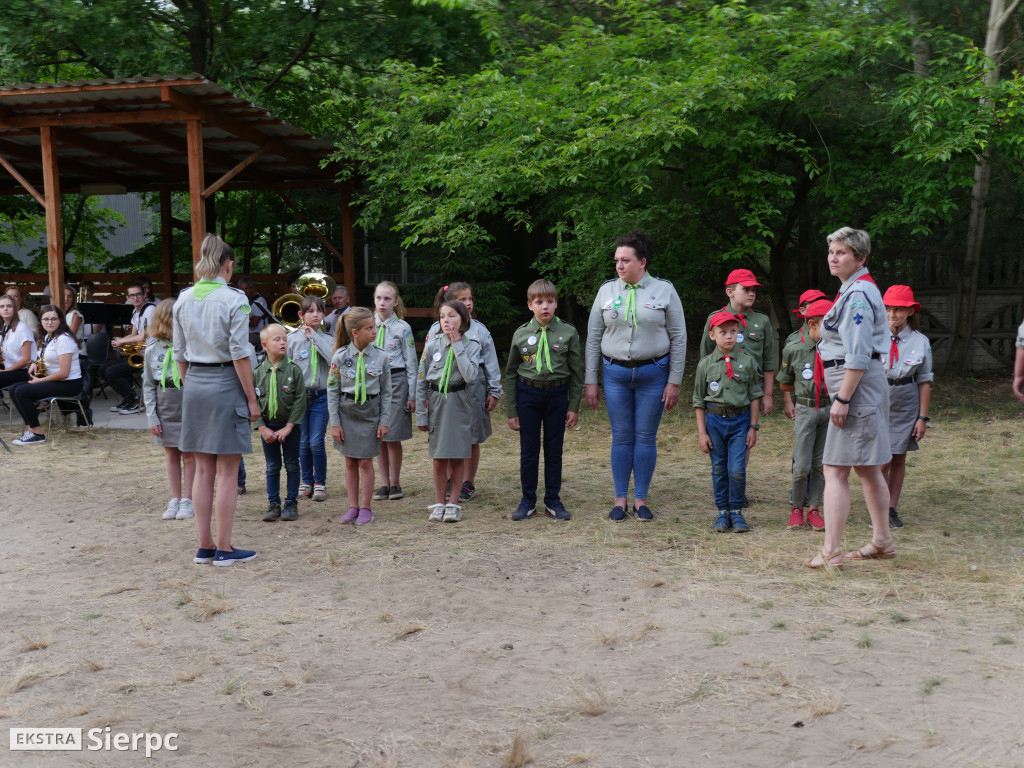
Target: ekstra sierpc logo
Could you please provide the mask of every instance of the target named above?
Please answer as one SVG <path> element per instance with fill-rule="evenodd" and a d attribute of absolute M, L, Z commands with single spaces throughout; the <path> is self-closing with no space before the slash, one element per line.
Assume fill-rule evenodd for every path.
<path fill-rule="evenodd" d="M 144 752 L 147 758 L 153 757 L 153 753 L 163 750 L 176 751 L 178 734 L 136 733 L 112 732 L 111 727 L 89 729 L 83 734 L 83 728 L 9 728 L 10 751 L 121 751 Z"/>

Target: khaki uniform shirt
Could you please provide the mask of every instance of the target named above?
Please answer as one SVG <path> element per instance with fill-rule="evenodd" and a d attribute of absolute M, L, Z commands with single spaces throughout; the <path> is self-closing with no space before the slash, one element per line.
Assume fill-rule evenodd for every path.
<path fill-rule="evenodd" d="M 328 384 L 328 408 L 331 427 L 341 426 L 341 407 L 342 393 L 355 394 L 358 357 L 362 355 L 364 362 L 366 395 L 379 397 L 381 402 L 378 424 L 389 424 L 391 411 L 389 354 L 376 344 L 368 344 L 361 352 L 351 343 L 338 349 L 331 360 Z"/>
<path fill-rule="evenodd" d="M 781 367 L 777 374 L 776 381 L 781 384 L 792 384 L 794 388 L 793 396 L 816 400 L 816 394 L 814 378 L 815 346 L 809 336 L 805 336 L 802 342 L 799 334 L 794 342 L 789 344 L 783 349 Z M 822 405 L 829 405 L 829 400 L 824 395 L 824 381 L 823 384 L 823 395 L 821 399 Z"/>
<path fill-rule="evenodd" d="M 723 357 L 723 353 L 716 347 L 714 352 L 703 358 L 698 364 L 695 376 L 693 403 L 694 409 L 704 409 L 708 403 L 725 408 L 745 408 L 755 399 L 762 397 L 764 393 L 760 381 L 761 377 L 751 356 L 739 349 L 737 345 L 731 356 L 733 375 L 731 379 L 727 376 L 727 364 Z"/>
<path fill-rule="evenodd" d="M 518 377 L 540 382 L 568 379 L 568 412 L 578 413 L 583 392 L 584 366 L 581 341 L 575 327 L 555 317 L 548 324 L 547 335 L 551 369 L 547 368 L 548 356 L 543 356 L 541 371 L 537 372 L 536 357 L 543 326 L 534 318 L 514 331 L 505 371 L 505 389 L 509 394 L 506 400 L 508 418 L 518 417 L 516 390 Z"/>
<path fill-rule="evenodd" d="M 882 357 L 883 368 L 888 380 L 898 380 L 913 376 L 915 383 L 933 382 L 934 378 L 932 367 L 932 352 L 929 340 L 921 332 L 912 330 L 908 324 L 902 330 L 897 338 L 898 358 L 890 368 L 889 361 L 891 346 Z"/>
<path fill-rule="evenodd" d="M 200 299 L 195 295 L 195 286 L 182 290 L 173 308 L 173 347 L 175 360 L 202 363 L 224 363 L 248 358 L 251 347 L 248 340 L 248 322 L 251 309 L 243 292 L 227 285 L 223 278 L 217 277 L 213 281 L 221 283 L 221 287 L 214 290 Z"/>
<path fill-rule="evenodd" d="M 776 367 L 775 336 L 768 316 L 759 312 L 751 311 L 743 314 L 747 325 L 739 324 L 736 346 L 752 358 L 760 375 L 767 371 L 774 371 Z M 710 337 L 710 318 L 719 311 L 725 311 L 737 314 L 727 305 L 720 310 L 716 310 L 708 315 L 703 332 L 700 351 L 702 357 L 712 354 L 717 348 L 716 344 Z"/>
<path fill-rule="evenodd" d="M 290 423 L 296 425 L 302 425 L 306 408 L 306 394 L 301 371 L 288 357 L 278 362 L 276 378 L 277 392 L 277 412 L 272 419 L 269 414 L 271 365 L 268 357 L 253 372 L 254 385 L 261 414 L 255 424 L 256 428 L 272 424 Z"/>
<path fill-rule="evenodd" d="M 289 332 L 287 339 L 287 355 L 301 369 L 305 386 L 310 389 L 326 389 L 331 360 L 334 353 L 332 336 L 319 331 L 313 331 L 311 339 L 307 339 L 304 332 L 300 329 Z M 312 362 L 312 352 L 314 344 L 318 355 L 316 375 L 314 380 Z"/>

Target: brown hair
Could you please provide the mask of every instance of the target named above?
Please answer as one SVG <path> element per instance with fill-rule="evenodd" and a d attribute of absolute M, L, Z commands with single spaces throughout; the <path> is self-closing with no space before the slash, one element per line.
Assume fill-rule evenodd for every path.
<path fill-rule="evenodd" d="M 16 329 L 20 321 L 17 303 L 13 298 L 5 293 L 0 295 L 0 301 L 9 301 L 12 305 L 14 312 L 9 326 L 8 326 L 11 331 Z M 2 321 L 0 321 L 0 325 L 3 325 Z"/>
<path fill-rule="evenodd" d="M 370 309 L 363 307 L 353 307 L 343 315 L 337 325 L 334 351 L 352 342 L 352 333 L 367 322 L 374 323 L 373 313 Z"/>
<path fill-rule="evenodd" d="M 306 295 L 301 302 L 299 313 L 304 315 L 309 310 L 316 306 L 320 309 L 321 313 L 325 312 L 324 304 L 322 299 L 313 295 Z"/>
<path fill-rule="evenodd" d="M 545 279 L 538 279 L 528 287 L 527 296 L 528 302 L 531 302 L 538 298 L 545 297 L 554 297 L 557 301 L 558 295 L 558 290 L 556 285 L 552 282 Z"/>
<path fill-rule="evenodd" d="M 173 307 L 175 303 L 175 298 L 168 298 L 160 301 L 153 312 L 148 328 L 148 335 L 155 339 L 163 339 L 171 342 L 173 336 Z"/>
<path fill-rule="evenodd" d="M 455 296 L 465 291 L 469 291 L 472 295 L 472 288 L 469 283 L 461 282 L 454 282 L 441 288 L 435 297 L 433 305 L 436 314 L 444 302 L 453 300 Z"/>
<path fill-rule="evenodd" d="M 437 309 L 437 317 L 440 322 L 439 312 L 441 308 L 448 307 L 456 311 L 459 316 L 461 321 L 460 328 L 460 333 L 466 333 L 471 323 L 471 319 L 468 311 L 464 304 L 455 300 L 449 300 L 443 302 Z"/>

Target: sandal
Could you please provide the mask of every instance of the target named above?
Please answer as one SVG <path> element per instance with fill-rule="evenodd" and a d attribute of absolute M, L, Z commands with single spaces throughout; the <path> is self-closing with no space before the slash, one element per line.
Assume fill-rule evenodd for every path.
<path fill-rule="evenodd" d="M 803 563 L 803 567 L 811 569 L 816 569 L 831 568 L 842 569 L 844 555 L 840 549 L 829 554 L 822 550 L 812 558 L 806 559 Z M 834 562 L 837 557 L 839 562 Z"/>
<path fill-rule="evenodd" d="M 870 542 L 860 549 L 846 554 L 845 557 L 852 560 L 887 560 L 894 559 L 896 555 L 896 551 L 894 541 L 890 541 L 884 548 L 880 548 L 872 542 Z M 869 547 L 871 551 L 865 552 Z"/>

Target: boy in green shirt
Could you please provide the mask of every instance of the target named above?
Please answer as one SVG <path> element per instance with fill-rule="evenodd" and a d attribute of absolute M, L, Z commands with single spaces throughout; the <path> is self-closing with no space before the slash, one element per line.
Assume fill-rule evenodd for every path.
<path fill-rule="evenodd" d="M 741 509 L 745 494 L 746 472 L 746 452 L 756 444 L 760 403 L 763 392 L 754 360 L 738 347 L 739 320 L 731 312 L 721 311 L 709 317 L 709 336 L 715 344 L 715 350 L 700 361 L 696 369 L 693 399 L 701 449 L 711 456 L 713 485 L 718 517 L 712 528 L 717 532 L 733 531 L 739 533 L 750 530 Z"/>
<path fill-rule="evenodd" d="M 575 327 L 556 318 L 557 287 L 548 280 L 537 280 L 528 288 L 528 305 L 535 317 L 514 332 L 505 372 L 505 387 L 509 428 L 520 433 L 522 499 L 511 520 L 523 520 L 536 515 L 536 494 L 542 427 L 543 431 L 545 477 L 544 514 L 559 520 L 569 520 L 571 516 L 560 500 L 564 430 L 576 426 L 583 391 L 584 366 L 581 342 Z"/>
<path fill-rule="evenodd" d="M 306 393 L 302 370 L 287 357 L 287 330 L 279 324 L 269 324 L 260 331 L 261 345 L 268 355 L 252 374 L 261 415 L 256 423 L 259 432 L 266 462 L 266 483 L 269 506 L 262 520 L 269 522 L 278 520 L 291 521 L 297 519 L 297 502 L 300 479 L 299 456 L 302 423 L 306 408 Z M 287 487 L 284 509 L 282 512 L 280 494 L 280 475 L 282 459 L 287 473 Z"/>

